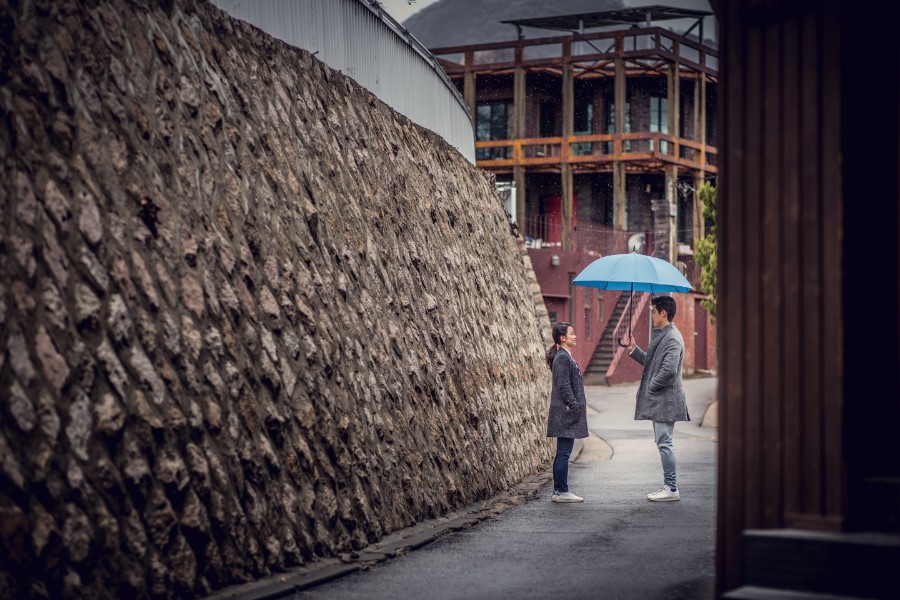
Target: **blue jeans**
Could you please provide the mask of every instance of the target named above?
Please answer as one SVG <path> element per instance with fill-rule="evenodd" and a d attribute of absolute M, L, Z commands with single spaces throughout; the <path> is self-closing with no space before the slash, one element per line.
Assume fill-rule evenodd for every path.
<path fill-rule="evenodd" d="M 653 421 L 655 439 L 660 455 L 662 464 L 664 479 L 664 484 L 672 487 L 676 487 L 676 460 L 673 445 L 674 422 L 661 422 Z"/>
<path fill-rule="evenodd" d="M 560 493 L 564 493 L 569 491 L 567 480 L 568 468 L 569 459 L 574 446 L 575 438 L 567 438 L 559 437 L 557 440 L 557 453 L 553 465 L 554 491 Z"/>

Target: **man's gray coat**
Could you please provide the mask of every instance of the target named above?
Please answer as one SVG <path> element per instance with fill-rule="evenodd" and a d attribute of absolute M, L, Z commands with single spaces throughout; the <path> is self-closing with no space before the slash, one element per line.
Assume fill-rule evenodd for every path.
<path fill-rule="evenodd" d="M 684 353 L 684 343 L 682 335 L 674 324 L 670 323 L 664 327 L 652 329 L 649 347 L 646 353 L 637 347 L 629 354 L 632 358 L 643 365 L 643 372 L 636 398 L 635 420 L 645 420 L 669 422 L 690 420 L 686 404 L 686 398 L 682 382 L 682 368 Z"/>
<path fill-rule="evenodd" d="M 586 400 L 582 376 L 578 365 L 565 349 L 560 348 L 554 357 L 552 369 L 552 390 L 548 418 L 547 437 L 584 438 L 588 437 L 588 432 L 586 416 Z"/>

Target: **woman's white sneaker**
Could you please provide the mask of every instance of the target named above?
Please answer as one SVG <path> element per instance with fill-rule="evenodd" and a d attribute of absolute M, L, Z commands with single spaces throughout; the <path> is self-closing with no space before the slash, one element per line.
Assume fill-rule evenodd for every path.
<path fill-rule="evenodd" d="M 680 494 L 677 488 L 673 491 L 669 485 L 665 485 L 662 489 L 649 495 L 647 500 L 657 502 L 676 501 L 680 500 Z"/>
<path fill-rule="evenodd" d="M 555 494 L 551 497 L 553 502 L 567 503 L 571 503 L 582 502 L 584 499 L 581 497 L 577 496 L 570 492 L 563 492 L 561 493 Z"/>

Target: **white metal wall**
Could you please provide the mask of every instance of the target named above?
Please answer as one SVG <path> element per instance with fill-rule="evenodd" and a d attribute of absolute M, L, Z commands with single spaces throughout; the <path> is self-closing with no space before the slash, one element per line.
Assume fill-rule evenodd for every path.
<path fill-rule="evenodd" d="M 292 45 L 315 53 L 317 58 L 355 80 L 390 106 L 416 123 L 433 131 L 442 137 L 471 162 L 475 163 L 474 130 L 464 100 L 429 51 L 372 0 L 212 0 L 213 4 L 234 17 L 246 21 L 271 35 Z"/>

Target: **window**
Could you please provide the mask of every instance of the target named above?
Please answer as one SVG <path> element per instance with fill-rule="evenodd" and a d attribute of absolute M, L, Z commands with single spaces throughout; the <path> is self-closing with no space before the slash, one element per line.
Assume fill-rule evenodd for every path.
<path fill-rule="evenodd" d="M 603 323 L 603 291 L 598 289 L 598 323 L 601 324 Z"/>
<path fill-rule="evenodd" d="M 650 97 L 650 132 L 668 133 L 668 99 L 663 97 L 654 97 Z M 668 144 L 665 140 L 660 142 L 660 152 L 666 153 L 668 150 Z M 651 151 L 653 151 L 653 140 L 651 140 Z"/>
<path fill-rule="evenodd" d="M 614 102 L 607 102 L 607 133 L 615 133 L 615 106 Z M 625 111 L 624 133 L 631 133 L 631 119 L 630 102 L 626 102 Z M 626 140 L 623 144 L 623 152 L 631 152 L 631 144 L 630 140 Z M 608 141 L 608 153 L 613 153 L 613 143 Z"/>
<path fill-rule="evenodd" d="M 574 107 L 574 135 L 590 135 L 592 131 L 593 107 L 592 99 L 589 97 L 585 98 L 577 98 Z M 591 153 L 592 145 L 590 142 L 572 144 L 571 148 L 574 155 L 585 155 Z"/>
<path fill-rule="evenodd" d="M 512 129 L 513 109 L 513 104 L 507 101 L 497 102 L 478 103 L 476 110 L 476 137 L 477 141 L 508 140 Z M 512 158 L 512 147 L 497 147 L 495 148 L 478 148 L 477 155 L 477 160 L 495 160 Z"/>

